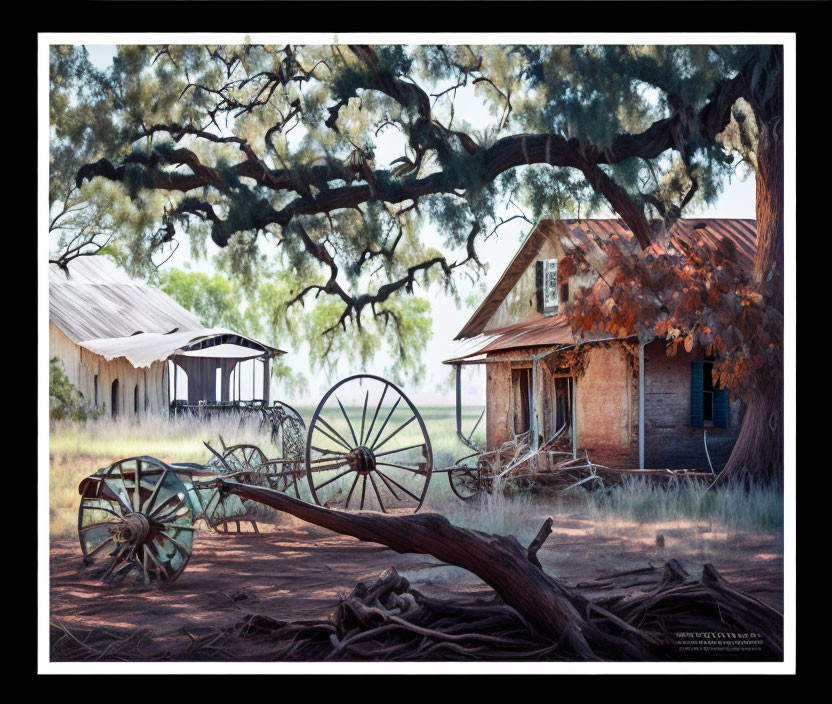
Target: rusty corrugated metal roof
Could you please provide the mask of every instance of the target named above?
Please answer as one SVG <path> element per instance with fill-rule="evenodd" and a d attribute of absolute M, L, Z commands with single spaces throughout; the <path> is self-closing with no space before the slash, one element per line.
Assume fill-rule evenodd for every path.
<path fill-rule="evenodd" d="M 466 341 L 466 347 L 452 358 L 443 362 L 450 363 L 481 355 L 521 348 L 542 347 L 574 344 L 576 341 L 567 317 L 563 313 L 498 328 Z M 599 333 L 587 333 L 581 337 L 581 341 L 596 341 L 602 339 L 612 339 Z"/>
<path fill-rule="evenodd" d="M 456 340 L 471 338 L 482 333 L 489 320 L 523 273 L 534 260 L 547 239 L 557 237 L 557 226 L 567 226 L 570 230 L 577 227 L 585 232 L 607 237 L 619 236 L 629 240 L 634 236 L 621 219 L 565 219 L 560 221 L 552 220 L 542 220 L 538 222 L 498 281 L 456 337 Z M 714 244 L 724 240 L 730 240 L 736 247 L 737 262 L 749 271 L 753 269 L 756 252 L 756 221 L 752 219 L 689 218 L 678 220 L 669 232 L 671 240 L 681 237 L 702 237 L 707 243 Z"/>

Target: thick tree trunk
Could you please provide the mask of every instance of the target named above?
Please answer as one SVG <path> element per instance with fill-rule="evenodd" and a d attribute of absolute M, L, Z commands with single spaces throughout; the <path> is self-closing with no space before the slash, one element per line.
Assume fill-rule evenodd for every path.
<path fill-rule="evenodd" d="M 448 641 L 462 654 L 471 655 L 487 642 L 504 651 L 514 642 L 514 651 L 556 653 L 557 658 L 588 660 L 607 659 L 639 661 L 680 657 L 673 634 L 693 630 L 759 633 L 765 644 L 765 659 L 782 658 L 782 615 L 759 600 L 731 589 L 708 564 L 699 580 L 692 577 L 671 559 L 660 580 L 655 579 L 660 570 L 653 567 L 615 575 L 594 587 L 631 589 L 633 574 L 653 573 L 654 579 L 639 583 L 646 591 L 590 600 L 575 587 L 567 587 L 545 573 L 535 555 L 553 528 L 550 516 L 527 549 L 512 536 L 498 536 L 456 527 L 440 514 L 392 515 L 367 512 L 347 513 L 308 504 L 273 490 L 222 479 L 217 482 L 223 491 L 272 507 L 319 526 L 366 541 L 383 544 L 400 553 L 429 554 L 446 563 L 467 569 L 493 587 L 505 605 L 484 607 L 433 601 L 410 589 L 408 583 L 389 570 L 375 586 L 357 585 L 352 596 L 343 601 L 338 611 L 356 618 L 336 619 L 331 657 L 340 657 L 361 641 L 400 629 L 418 634 L 415 651 L 396 637 L 393 643 L 372 648 L 362 656 L 382 659 L 402 649 L 417 659 L 427 643 L 421 636 Z M 298 625 L 275 622 L 275 629 L 294 640 Z M 509 617 L 496 637 L 491 628 L 494 616 Z M 386 600 L 377 590 L 395 586 L 399 595 Z M 463 622 L 466 611 L 475 614 L 477 625 L 469 628 Z M 333 623 L 315 624 L 332 632 Z"/>
<path fill-rule="evenodd" d="M 366 541 L 381 543 L 400 553 L 429 554 L 446 563 L 464 568 L 476 575 L 489 585 L 511 606 L 541 633 L 556 640 L 564 637 L 572 641 L 573 647 L 586 648 L 587 656 L 592 655 L 581 633 L 584 622 L 573 605 L 566 590 L 530 560 L 528 550 L 512 536 L 496 536 L 453 526 L 444 516 L 427 513 L 392 517 L 379 514 L 341 512 L 306 503 L 277 492 L 250 485 L 223 482 L 229 491 L 243 498 L 264 504 L 330 530 Z"/>
<path fill-rule="evenodd" d="M 755 282 L 764 297 L 765 304 L 775 313 L 775 324 L 780 325 L 780 330 L 771 332 L 775 340 L 782 341 L 784 300 L 784 169 L 782 103 L 782 71 L 777 86 L 768 105 L 756 109 L 759 128 L 756 183 L 757 251 L 755 266 Z M 776 361 L 761 368 L 745 398 L 746 409 L 739 435 L 722 475 L 732 481 L 774 483 L 782 486 L 784 453 L 783 400 L 783 368 L 782 343 Z"/>

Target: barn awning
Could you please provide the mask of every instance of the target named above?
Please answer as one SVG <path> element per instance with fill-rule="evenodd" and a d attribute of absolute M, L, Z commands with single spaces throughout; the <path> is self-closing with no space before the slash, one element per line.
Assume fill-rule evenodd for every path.
<path fill-rule="evenodd" d="M 148 367 L 157 361 L 164 360 L 173 355 L 197 356 L 202 357 L 248 359 L 265 355 L 274 356 L 285 354 L 285 352 L 248 337 L 222 328 L 193 330 L 163 334 L 157 333 L 141 333 L 127 337 L 105 338 L 81 341 L 78 345 L 109 360 L 119 357 L 125 357 L 135 368 Z"/>

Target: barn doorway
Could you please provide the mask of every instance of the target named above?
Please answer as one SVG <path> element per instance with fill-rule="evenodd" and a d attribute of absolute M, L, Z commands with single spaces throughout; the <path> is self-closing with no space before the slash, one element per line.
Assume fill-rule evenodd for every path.
<path fill-rule="evenodd" d="M 119 413 L 119 382 L 117 378 L 112 382 L 111 389 L 111 413 L 113 418 L 118 417 Z"/>
<path fill-rule="evenodd" d="M 514 434 L 517 435 L 527 432 L 530 428 L 531 408 L 531 372 L 530 368 L 520 368 L 518 369 L 512 369 L 512 398 L 514 426 Z"/>

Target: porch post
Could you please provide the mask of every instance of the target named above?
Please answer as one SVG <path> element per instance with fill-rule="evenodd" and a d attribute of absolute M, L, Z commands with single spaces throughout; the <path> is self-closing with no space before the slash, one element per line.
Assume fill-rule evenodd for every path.
<path fill-rule="evenodd" d="M 639 387 L 638 406 L 638 441 L 639 469 L 645 468 L 645 449 L 644 426 L 644 405 L 645 385 L 644 362 L 644 344 L 642 340 L 639 340 L 638 357 L 638 383 Z"/>
<path fill-rule="evenodd" d="M 462 437 L 461 422 L 461 364 L 458 363 L 454 365 L 456 374 L 456 429 L 458 437 Z"/>
<path fill-rule="evenodd" d="M 270 387 L 270 359 L 267 352 L 263 358 L 263 398 L 265 407 L 269 405 Z"/>

